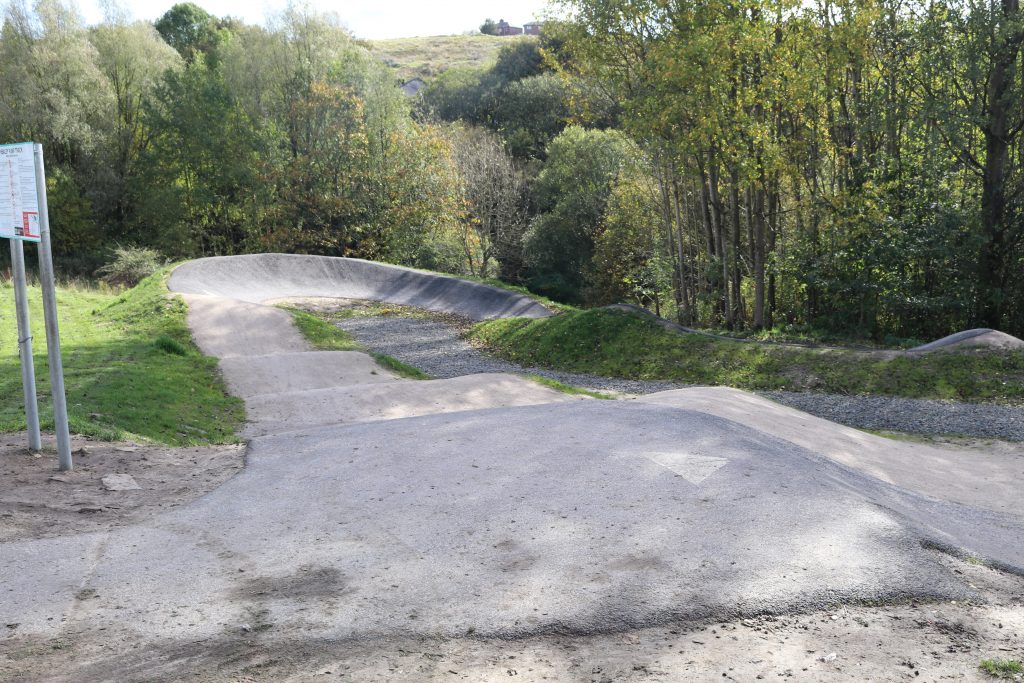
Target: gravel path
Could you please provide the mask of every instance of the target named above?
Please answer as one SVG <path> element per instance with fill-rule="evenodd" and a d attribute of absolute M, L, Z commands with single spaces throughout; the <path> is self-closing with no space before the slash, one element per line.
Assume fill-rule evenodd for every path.
<path fill-rule="evenodd" d="M 684 383 L 652 380 L 632 380 L 562 372 L 541 368 L 524 367 L 486 355 L 465 342 L 454 327 L 434 320 L 393 316 L 350 317 L 338 325 L 353 334 L 359 342 L 372 350 L 384 353 L 416 367 L 436 378 L 448 378 L 477 373 L 528 373 L 550 378 L 576 387 L 633 394 L 645 394 L 686 387 Z M 858 428 L 889 430 L 921 434 L 952 434 L 974 437 L 1024 441 L 1024 408 L 1018 407 L 877 396 L 852 396 L 799 392 L 761 392 L 773 400 L 835 422 Z"/>
<path fill-rule="evenodd" d="M 849 396 L 802 392 L 761 392 L 768 398 L 826 419 L 863 429 L 889 430 L 921 434 L 942 434 L 1024 441 L 1024 407 L 878 396 Z"/>
<path fill-rule="evenodd" d="M 411 365 L 436 378 L 443 379 L 478 373 L 523 373 L 539 375 L 574 386 L 599 391 L 612 391 L 633 394 L 644 394 L 680 388 L 688 385 L 669 381 L 632 380 L 562 372 L 542 368 L 524 367 L 482 353 L 463 340 L 454 327 L 434 320 L 396 316 L 370 316 L 349 318 L 338 323 L 340 327 L 352 333 L 359 342 L 373 351 L 384 353 Z"/>

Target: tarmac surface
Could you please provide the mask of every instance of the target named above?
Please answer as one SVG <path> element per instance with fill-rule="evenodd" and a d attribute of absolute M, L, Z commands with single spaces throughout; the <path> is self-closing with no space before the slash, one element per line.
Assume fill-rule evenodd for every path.
<path fill-rule="evenodd" d="M 943 563 L 936 548 L 975 556 L 1012 571 L 1024 571 L 1024 510 L 1011 482 L 1021 480 L 1020 463 L 1013 459 L 964 462 L 949 451 L 866 435 L 738 390 L 697 388 L 651 394 L 638 400 L 600 401 L 561 394 L 517 376 L 487 374 L 444 380 L 409 381 L 392 376 L 358 352 L 313 352 L 294 328 L 287 313 L 257 303 L 289 296 L 354 296 L 351 271 L 377 264 L 315 257 L 234 257 L 198 260 L 178 268 L 171 289 L 188 294 L 191 327 L 202 350 L 219 358 L 229 388 L 247 401 L 250 436 L 245 471 L 193 503 L 135 526 L 108 531 L 0 544 L 0 623 L 16 623 L 22 636 L 56 637 L 69 629 L 107 634 L 114 654 L 121 640 L 160 644 L 247 637 L 254 631 L 284 638 L 365 639 L 423 635 L 515 638 L 544 633 L 610 633 L 682 620 L 799 611 L 840 603 L 906 599 L 972 599 L 973 588 Z M 520 303 L 472 285 L 430 284 L 429 307 L 488 315 L 524 310 Z M 407 283 L 388 289 L 376 280 L 368 288 L 402 303 L 419 299 Z M 389 281 L 406 283 L 415 277 L 388 266 Z"/>

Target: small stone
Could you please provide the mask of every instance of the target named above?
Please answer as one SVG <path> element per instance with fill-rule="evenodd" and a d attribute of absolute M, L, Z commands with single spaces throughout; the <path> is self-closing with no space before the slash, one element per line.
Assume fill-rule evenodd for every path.
<path fill-rule="evenodd" d="M 833 652 L 819 658 L 819 660 L 823 662 L 828 663 L 835 661 L 837 657 L 837 652 Z"/>
<path fill-rule="evenodd" d="M 136 452 L 139 448 L 136 446 L 121 446 L 119 447 L 115 447 L 115 450 L 121 452 Z"/>
<path fill-rule="evenodd" d="M 141 490 L 141 487 L 131 475 L 125 474 L 109 474 L 102 477 L 101 481 L 103 485 L 107 490 L 112 491 Z"/>

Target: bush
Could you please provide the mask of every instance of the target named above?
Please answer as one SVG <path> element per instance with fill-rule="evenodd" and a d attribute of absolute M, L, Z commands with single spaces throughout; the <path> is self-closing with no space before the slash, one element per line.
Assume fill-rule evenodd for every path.
<path fill-rule="evenodd" d="M 133 287 L 164 265 L 163 259 L 158 252 L 152 249 L 127 246 L 119 246 L 115 248 L 113 260 L 97 270 L 96 274 L 109 284 L 119 286 Z"/>

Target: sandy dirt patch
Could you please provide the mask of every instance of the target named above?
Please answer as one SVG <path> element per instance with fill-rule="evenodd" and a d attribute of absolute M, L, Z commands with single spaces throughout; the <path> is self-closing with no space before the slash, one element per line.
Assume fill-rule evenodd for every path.
<path fill-rule="evenodd" d="M 0 542 L 22 539 L 48 537 L 107 530 L 148 519 L 161 512 L 193 500 L 212 490 L 240 471 L 244 465 L 244 445 L 171 448 L 166 446 L 102 442 L 76 436 L 72 438 L 75 470 L 66 473 L 58 472 L 52 437 L 44 435 L 44 451 L 35 455 L 28 451 L 24 432 L 0 434 Z"/>

